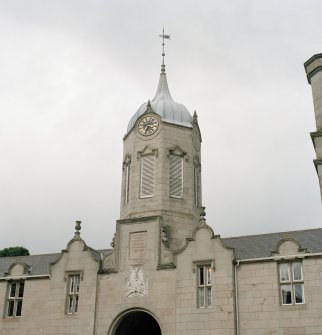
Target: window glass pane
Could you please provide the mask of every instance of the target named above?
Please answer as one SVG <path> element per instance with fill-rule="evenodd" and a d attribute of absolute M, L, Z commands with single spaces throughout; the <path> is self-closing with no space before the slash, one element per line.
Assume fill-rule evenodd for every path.
<path fill-rule="evenodd" d="M 14 301 L 8 301 L 7 314 L 7 316 L 13 316 L 14 306 Z"/>
<path fill-rule="evenodd" d="M 293 264 L 292 262 L 293 275 L 293 279 L 296 280 L 302 280 L 302 267 L 301 262 L 294 262 Z"/>
<path fill-rule="evenodd" d="M 10 288 L 10 295 L 8 296 L 12 297 L 15 297 L 16 293 L 16 287 L 17 283 L 16 282 L 12 282 L 14 283 L 11 283 Z"/>
<path fill-rule="evenodd" d="M 75 297 L 75 305 L 74 312 L 77 313 L 78 309 L 78 298 L 80 297 L 76 296 Z"/>
<path fill-rule="evenodd" d="M 204 285 L 204 269 L 203 267 L 199 267 L 199 285 Z"/>
<path fill-rule="evenodd" d="M 23 297 L 24 289 L 24 282 L 20 282 L 19 289 L 18 297 L 21 297 L 19 298 Z"/>
<path fill-rule="evenodd" d="M 68 298 L 68 313 L 71 314 L 73 309 L 73 298 L 74 297 L 70 296 Z"/>
<path fill-rule="evenodd" d="M 207 290 L 207 307 L 211 307 L 211 287 L 208 287 Z"/>
<path fill-rule="evenodd" d="M 294 287 L 295 303 L 297 304 L 304 303 L 303 286 L 302 284 L 295 284 Z"/>
<path fill-rule="evenodd" d="M 204 287 L 200 288 L 199 289 L 199 307 L 205 307 L 205 294 Z"/>
<path fill-rule="evenodd" d="M 280 265 L 280 280 L 283 281 L 288 281 L 290 280 L 289 271 L 289 267 L 288 263 L 283 263 L 281 264 Z"/>
<path fill-rule="evenodd" d="M 75 276 L 75 293 L 79 293 L 79 289 L 80 277 L 79 276 Z"/>
<path fill-rule="evenodd" d="M 70 279 L 70 293 L 73 293 L 74 291 L 74 277 L 71 276 Z"/>
<path fill-rule="evenodd" d="M 210 285 L 211 283 L 211 267 L 209 266 L 206 267 L 207 275 L 207 284 Z"/>
<path fill-rule="evenodd" d="M 18 300 L 17 303 L 16 317 L 17 316 L 21 316 L 22 308 L 22 300 Z"/>
<path fill-rule="evenodd" d="M 282 302 L 282 304 L 292 304 L 292 298 L 291 289 L 291 285 L 281 285 Z"/>

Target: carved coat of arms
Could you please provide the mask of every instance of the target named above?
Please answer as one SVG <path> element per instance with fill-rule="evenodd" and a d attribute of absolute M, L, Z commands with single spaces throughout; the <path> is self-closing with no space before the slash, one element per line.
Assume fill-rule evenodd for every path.
<path fill-rule="evenodd" d="M 135 266 L 137 267 L 132 267 L 130 271 L 130 276 L 127 283 L 127 289 L 126 296 L 129 297 L 135 297 L 144 296 L 148 294 L 148 281 L 147 277 L 145 280 L 142 267 Z"/>

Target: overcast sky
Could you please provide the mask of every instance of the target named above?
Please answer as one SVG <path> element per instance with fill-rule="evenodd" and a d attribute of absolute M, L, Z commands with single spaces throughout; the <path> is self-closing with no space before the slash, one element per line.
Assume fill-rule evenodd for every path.
<path fill-rule="evenodd" d="M 161 61 L 161 42 L 159 36 L 163 26 L 171 38 L 166 47 L 166 67 L 170 91 L 174 100 L 184 104 L 192 114 L 197 109 L 203 140 L 202 146 L 203 202 L 206 207 L 207 223 L 222 237 L 321 227 L 322 209 L 317 176 L 312 161 L 315 156 L 309 133 L 315 130 L 315 125 L 311 88 L 306 79 L 303 63 L 314 54 L 322 52 L 321 38 L 322 1 L 309 0 L 171 1 L 41 0 L 0 1 L 0 221 L 1 227 L 0 248 L 22 244 L 33 253 L 59 252 L 73 236 L 75 220 L 82 220 L 82 238 L 93 248 L 109 248 L 119 214 L 122 153 L 122 140 L 129 120 L 142 103 L 153 97 L 157 87 Z"/>

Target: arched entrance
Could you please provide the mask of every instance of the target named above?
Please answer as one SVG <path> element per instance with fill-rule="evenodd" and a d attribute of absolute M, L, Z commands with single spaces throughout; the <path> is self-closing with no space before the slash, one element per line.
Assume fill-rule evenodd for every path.
<path fill-rule="evenodd" d="M 162 335 L 160 327 L 158 323 L 152 315 L 144 311 L 140 310 L 134 310 L 128 312 L 119 318 L 119 319 L 116 323 L 113 328 L 112 335 Z"/>

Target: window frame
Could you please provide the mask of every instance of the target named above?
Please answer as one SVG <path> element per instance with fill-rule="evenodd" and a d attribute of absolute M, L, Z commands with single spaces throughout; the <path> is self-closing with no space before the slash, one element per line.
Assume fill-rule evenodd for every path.
<path fill-rule="evenodd" d="M 65 311 L 67 315 L 78 315 L 79 305 L 80 287 L 80 283 L 82 279 L 82 273 L 78 272 L 74 272 L 76 273 L 68 273 L 67 280 L 67 286 L 66 303 L 66 307 Z M 75 285 L 75 279 L 78 278 L 77 288 L 76 292 L 74 289 Z"/>
<path fill-rule="evenodd" d="M 304 278 L 303 273 L 303 265 L 301 260 L 291 260 L 293 261 L 282 262 L 278 263 L 279 285 L 279 294 L 282 307 L 283 306 L 290 306 L 301 305 L 305 304 Z M 283 296 L 283 287 L 285 287 L 288 286 L 289 288 L 287 292 L 289 292 L 291 301 L 290 303 L 284 303 L 285 299 Z M 294 264 L 300 264 L 300 275 L 301 275 L 300 279 L 295 279 L 295 273 Z M 301 286 L 301 302 L 296 302 L 296 287 Z M 287 266 L 287 277 L 285 280 L 282 274 L 282 267 L 284 267 Z"/>
<path fill-rule="evenodd" d="M 5 311 L 5 317 L 8 318 L 20 318 L 22 315 L 22 307 L 24 295 L 25 287 L 25 280 L 11 280 L 8 282 L 7 291 L 5 308 L 4 313 Z M 11 296 L 12 288 L 13 283 L 14 284 L 16 285 L 15 292 L 14 296 Z M 11 305 L 12 307 L 12 315 L 9 315 L 9 309 Z M 20 314 L 17 314 L 18 308 L 20 304 Z M 20 290 L 22 286 L 22 293 L 20 297 Z"/>
<path fill-rule="evenodd" d="M 203 263 L 200 263 L 196 264 L 197 274 L 196 278 L 197 280 L 197 307 L 200 309 L 205 309 L 212 308 L 212 299 L 213 295 L 212 282 L 212 273 L 213 267 L 211 262 L 207 262 Z M 201 275 L 200 277 L 201 272 L 203 277 L 201 281 Z M 210 292 L 210 299 L 208 293 L 208 292 Z M 210 273 L 210 277 L 209 279 L 209 275 Z M 201 292 L 203 292 L 202 294 L 201 296 Z"/>

